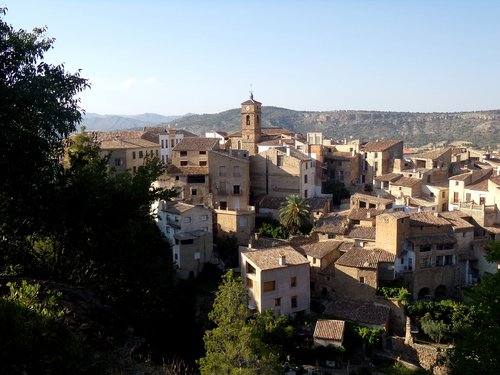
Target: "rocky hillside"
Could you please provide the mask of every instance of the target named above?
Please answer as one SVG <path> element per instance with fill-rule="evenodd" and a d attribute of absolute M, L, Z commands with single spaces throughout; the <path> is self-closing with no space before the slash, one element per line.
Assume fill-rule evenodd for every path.
<path fill-rule="evenodd" d="M 418 147 L 431 143 L 447 143 L 463 141 L 470 142 L 475 146 L 482 147 L 487 145 L 496 146 L 500 143 L 500 110 L 470 112 L 438 113 L 379 112 L 373 111 L 342 111 L 316 112 L 296 111 L 274 107 L 263 107 L 263 126 L 286 127 L 303 134 L 313 131 L 323 132 L 325 136 L 339 140 L 350 137 L 368 139 L 403 139 L 408 147 Z M 221 113 L 185 116 L 169 123 L 172 127 L 185 129 L 197 134 L 203 135 L 206 131 L 214 129 L 228 131 L 234 131 L 240 128 L 240 109 L 232 109 Z"/>

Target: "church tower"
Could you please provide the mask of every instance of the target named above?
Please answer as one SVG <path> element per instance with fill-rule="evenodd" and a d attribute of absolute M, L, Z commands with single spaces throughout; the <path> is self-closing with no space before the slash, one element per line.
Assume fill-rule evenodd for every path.
<path fill-rule="evenodd" d="M 242 149 L 249 151 L 249 155 L 255 155 L 258 149 L 257 145 L 261 140 L 261 103 L 253 99 L 253 92 L 250 93 L 250 99 L 240 104 L 242 105 L 241 119 L 242 123 L 241 134 Z"/>

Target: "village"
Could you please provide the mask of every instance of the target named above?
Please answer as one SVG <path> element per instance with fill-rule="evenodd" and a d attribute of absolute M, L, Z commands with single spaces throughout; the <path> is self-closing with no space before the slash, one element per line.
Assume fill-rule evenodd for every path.
<path fill-rule="evenodd" d="M 241 103 L 241 130 L 233 133 L 213 130 L 200 137 L 185 131 L 164 126 L 148 127 L 141 131 L 101 132 L 92 134 L 99 142 L 103 155 L 109 154 L 109 166 L 117 171 L 128 170 L 135 174 L 148 156 L 156 156 L 166 167 L 166 172 L 155 183 L 155 187 L 175 190 L 178 196 L 172 200 L 158 202 L 153 206 L 158 227 L 172 246 L 172 256 L 180 279 L 196 278 L 208 262 L 223 267 L 234 266 L 248 289 L 251 309 L 260 312 L 272 309 L 275 315 L 293 316 L 310 312 L 313 308 L 337 319 L 317 321 L 315 339 L 341 345 L 344 320 L 382 329 L 389 335 L 405 337 L 404 344 L 386 339 L 383 346 L 412 345 L 411 325 L 399 303 L 380 296 L 380 288 L 396 285 L 404 286 L 414 300 L 430 300 L 442 298 L 461 298 L 463 288 L 477 284 L 485 274 L 497 272 L 499 264 L 486 262 L 484 250 L 490 240 L 500 240 L 500 159 L 483 151 L 460 147 L 438 148 L 424 151 L 405 149 L 402 140 L 368 140 L 351 139 L 336 143 L 319 133 L 295 134 L 287 128 L 262 128 L 262 104 L 254 99 L 252 92 L 249 99 Z M 279 220 L 279 210 L 289 196 L 300 196 L 308 203 L 313 227 L 309 235 L 293 236 L 286 240 L 259 235 L 257 226 L 264 220 Z M 232 236 L 238 244 L 238 264 L 226 266 L 214 247 L 215 239 Z M 350 197 L 334 203 L 324 187 L 333 184 L 342 184 Z"/>

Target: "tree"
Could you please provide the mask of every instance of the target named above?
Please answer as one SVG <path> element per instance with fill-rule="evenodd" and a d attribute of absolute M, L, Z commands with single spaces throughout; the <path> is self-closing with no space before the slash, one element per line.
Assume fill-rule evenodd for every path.
<path fill-rule="evenodd" d="M 289 195 L 286 199 L 282 204 L 279 210 L 280 222 L 290 233 L 295 234 L 304 227 L 311 222 L 310 217 L 310 207 L 305 198 L 303 198 L 297 195 Z"/>
<path fill-rule="evenodd" d="M 212 310 L 209 314 L 209 318 L 215 323 L 216 327 L 205 332 L 205 356 L 199 360 L 201 374 L 278 374 L 283 371 L 277 360 L 277 355 L 271 352 L 259 336 L 259 332 L 256 328 L 260 325 L 251 320 L 248 308 L 248 293 L 244 286 L 240 277 L 235 277 L 231 270 L 224 275 L 216 295 Z"/>
<path fill-rule="evenodd" d="M 474 287 L 467 293 L 470 300 L 468 313 L 457 322 L 455 330 L 455 346 L 451 349 L 449 363 L 453 374 L 500 374 L 500 343 L 498 339 L 500 335 L 500 272 L 483 276 L 480 284 Z M 498 251 L 500 245 L 498 241 L 493 241 L 486 249 L 489 262 L 500 262 L 500 257 Z"/>
<path fill-rule="evenodd" d="M 2 20 L 6 13 L 6 8 L 0 8 L 0 127 L 2 135 L 0 139 L 0 167 L 2 174 L 0 181 L 0 237 L 8 240 L 10 248 L 41 223 L 47 213 L 46 204 L 52 186 L 60 171 L 59 161 L 63 151 L 63 140 L 74 130 L 81 119 L 79 100 L 76 95 L 89 86 L 86 80 L 80 77 L 79 73 L 67 73 L 62 65 L 55 66 L 44 62 L 44 55 L 53 45 L 55 39 L 47 38 L 43 28 L 36 28 L 31 32 L 16 30 Z M 2 254 L 8 253 L 8 249 L 1 249 Z"/>
<path fill-rule="evenodd" d="M 325 184 L 324 191 L 324 193 L 328 194 L 332 194 L 332 204 L 335 205 L 340 205 L 342 199 L 349 198 L 350 196 L 350 192 L 346 188 L 344 184 L 344 183 L 337 181 L 330 181 Z"/>

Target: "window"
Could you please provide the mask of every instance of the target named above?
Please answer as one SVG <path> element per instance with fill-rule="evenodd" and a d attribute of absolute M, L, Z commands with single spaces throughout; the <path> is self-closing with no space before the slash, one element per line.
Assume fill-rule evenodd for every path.
<path fill-rule="evenodd" d="M 246 262 L 246 273 L 247 273 L 251 274 L 256 272 L 256 270 L 250 263 Z"/>
<path fill-rule="evenodd" d="M 453 203 L 458 203 L 459 201 L 459 192 L 454 192 Z"/>
<path fill-rule="evenodd" d="M 194 183 L 205 183 L 205 175 L 188 175 L 187 180 L 187 181 L 189 184 Z"/>
<path fill-rule="evenodd" d="M 132 159 L 136 159 L 136 153 L 134 150 L 132 153 Z"/>
<path fill-rule="evenodd" d="M 249 289 L 252 289 L 253 287 L 253 280 L 249 278 L 246 278 L 246 284 Z"/>
<path fill-rule="evenodd" d="M 161 143 L 161 148 L 164 148 L 164 141 L 162 138 Z"/>
<path fill-rule="evenodd" d="M 365 277 L 359 277 L 359 281 L 361 284 L 365 284 Z"/>
<path fill-rule="evenodd" d="M 135 166 L 133 166 L 133 173 L 135 174 L 137 171 L 137 167 Z"/>
<path fill-rule="evenodd" d="M 206 155 L 206 151 L 199 151 L 199 155 Z"/>
<path fill-rule="evenodd" d="M 275 298 L 274 301 L 274 305 L 275 307 L 279 307 L 281 303 L 281 298 Z"/>
<path fill-rule="evenodd" d="M 432 266 L 432 262 L 431 257 L 425 257 L 421 259 L 421 265 L 420 263 L 421 268 L 430 268 Z"/>
<path fill-rule="evenodd" d="M 165 155 L 162 155 L 161 157 L 162 163 L 165 163 Z"/>
<path fill-rule="evenodd" d="M 455 181 L 455 186 L 458 186 L 459 185 L 459 181 Z"/>
<path fill-rule="evenodd" d="M 304 198 L 308 198 L 308 190 L 306 190 L 308 189 L 304 190 Z"/>
<path fill-rule="evenodd" d="M 263 291 L 266 292 L 274 291 L 276 286 L 275 284 L 276 284 L 274 280 L 272 281 L 268 281 L 263 283 Z"/>
<path fill-rule="evenodd" d="M 377 158 L 378 157 L 378 153 L 376 152 L 374 152 L 374 158 Z"/>
<path fill-rule="evenodd" d="M 201 221 L 207 221 L 208 219 L 208 215 L 203 215 L 200 217 Z"/>
<path fill-rule="evenodd" d="M 227 202 L 225 201 L 221 201 L 220 204 L 220 209 L 222 210 L 226 210 L 227 208 Z"/>
<path fill-rule="evenodd" d="M 377 173 L 378 169 L 378 162 L 375 162 L 374 165 L 374 169 Z"/>
<path fill-rule="evenodd" d="M 185 240 L 180 240 L 180 244 L 183 245 L 193 244 L 194 242 L 194 240 L 192 239 L 183 239 Z"/>
<path fill-rule="evenodd" d="M 436 259 L 436 266 L 444 266 L 451 265 L 455 264 L 454 257 L 453 255 L 447 255 L 445 256 L 437 256 Z"/>
<path fill-rule="evenodd" d="M 308 164 L 306 161 L 305 166 L 306 171 L 308 168 Z"/>
<path fill-rule="evenodd" d="M 187 166 L 188 165 L 188 161 L 184 160 L 182 161 L 180 161 L 180 166 Z"/>
<path fill-rule="evenodd" d="M 297 296 L 292 296 L 291 299 L 291 308 L 297 308 Z"/>
<path fill-rule="evenodd" d="M 191 223 L 191 217 L 185 217 L 183 220 L 184 223 Z"/>
<path fill-rule="evenodd" d="M 442 244 L 438 244 L 436 247 L 437 250 L 453 250 L 454 246 L 454 244 L 452 243 L 446 243 Z"/>
<path fill-rule="evenodd" d="M 178 181 L 179 180 L 179 176 L 175 176 L 175 180 Z"/>
<path fill-rule="evenodd" d="M 471 193 L 466 193 L 466 197 L 465 201 L 468 202 L 472 201 L 471 200 Z"/>
<path fill-rule="evenodd" d="M 187 151 L 180 151 L 180 156 L 183 157 L 187 156 Z"/>
<path fill-rule="evenodd" d="M 240 185 L 233 185 L 233 194 L 236 195 L 240 195 L 241 191 L 240 193 Z"/>
<path fill-rule="evenodd" d="M 114 160 L 114 165 L 117 166 L 121 166 L 122 164 L 122 160 L 119 158 L 115 159 Z"/>
<path fill-rule="evenodd" d="M 238 228 L 241 229 L 245 229 L 247 226 L 247 217 L 242 216 L 238 218 Z"/>
<path fill-rule="evenodd" d="M 312 262 L 312 264 L 316 264 L 317 260 L 315 257 L 313 257 Z"/>
<path fill-rule="evenodd" d="M 485 205 L 485 197 L 483 196 L 479 198 L 479 204 L 481 205 Z"/>
<path fill-rule="evenodd" d="M 155 154 L 157 158 L 159 155 L 159 150 L 155 150 Z"/>
<path fill-rule="evenodd" d="M 236 177 L 240 177 L 240 167 L 238 166 L 233 166 L 233 176 Z"/>
<path fill-rule="evenodd" d="M 443 199 L 444 197 L 445 199 L 445 191 L 442 191 L 441 195 Z"/>
<path fill-rule="evenodd" d="M 192 188 L 191 190 L 191 194 L 192 196 L 196 196 L 197 194 L 197 189 Z"/>
<path fill-rule="evenodd" d="M 224 166 L 219 166 L 219 176 L 226 176 L 226 167 Z"/>
<path fill-rule="evenodd" d="M 403 265 L 404 263 L 404 258 L 400 258 L 400 264 Z"/>
<path fill-rule="evenodd" d="M 250 125 L 250 115 L 246 115 L 246 125 Z"/>
<path fill-rule="evenodd" d="M 307 174 L 305 175 L 304 176 L 304 183 L 307 184 L 308 182 L 308 178 Z"/>
<path fill-rule="evenodd" d="M 207 161 L 199 161 L 199 166 L 207 166 Z"/>
<path fill-rule="evenodd" d="M 139 151 L 138 154 L 140 159 L 144 158 L 143 157 L 143 151 Z"/>
<path fill-rule="evenodd" d="M 171 147 L 173 148 L 175 145 L 175 140 L 173 139 L 171 139 Z"/>
<path fill-rule="evenodd" d="M 291 277 L 290 283 L 290 287 L 294 288 L 294 286 L 295 288 L 297 284 L 297 280 L 295 276 L 293 277 Z"/>
<path fill-rule="evenodd" d="M 284 156 L 282 155 L 277 155 L 277 165 L 278 167 L 282 167 L 283 166 Z"/>

